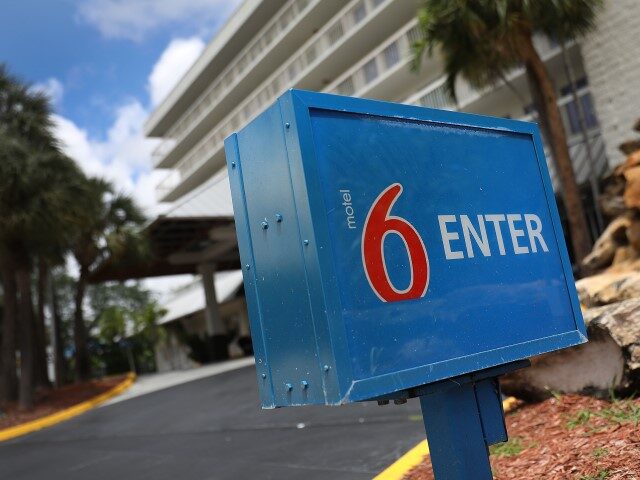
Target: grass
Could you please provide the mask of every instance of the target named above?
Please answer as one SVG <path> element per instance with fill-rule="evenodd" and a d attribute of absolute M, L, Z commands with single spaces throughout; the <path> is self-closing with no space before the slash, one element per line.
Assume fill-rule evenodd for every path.
<path fill-rule="evenodd" d="M 608 449 L 607 449 L 603 447 L 598 447 L 593 450 L 593 456 L 596 458 L 601 458 L 608 455 L 609 453 Z"/>
<path fill-rule="evenodd" d="M 509 457 L 516 456 L 522 452 L 526 448 L 523 444 L 520 438 L 514 437 L 505 442 L 490 446 L 490 454 L 493 455 L 503 457 Z"/>
<path fill-rule="evenodd" d="M 592 417 L 605 419 L 610 424 L 616 424 L 633 423 L 636 428 L 640 422 L 640 404 L 630 399 L 624 400 L 613 399 L 611 406 L 598 411 L 581 410 L 573 417 L 567 421 L 567 427 L 571 430 L 577 427 L 587 425 Z"/>
<path fill-rule="evenodd" d="M 567 423 L 567 427 L 571 430 L 579 426 L 582 426 L 587 424 L 591 418 L 592 412 L 588 410 L 580 410 L 573 418 L 569 419 Z"/>
<path fill-rule="evenodd" d="M 580 480 L 605 480 L 610 477 L 610 472 L 608 469 L 604 469 L 599 471 L 594 475 L 588 475 L 582 476 L 581 475 Z"/>

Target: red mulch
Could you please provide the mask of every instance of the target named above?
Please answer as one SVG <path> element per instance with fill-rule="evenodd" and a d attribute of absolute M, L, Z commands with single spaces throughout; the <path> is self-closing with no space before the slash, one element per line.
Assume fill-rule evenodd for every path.
<path fill-rule="evenodd" d="M 92 380 L 87 382 L 70 385 L 57 389 L 38 392 L 36 395 L 36 403 L 34 409 L 24 412 L 18 410 L 17 405 L 13 404 L 4 405 L 0 406 L 0 429 L 6 428 L 40 418 L 57 412 L 87 400 L 103 393 L 114 387 L 125 379 L 126 375 L 118 375 Z"/>
<path fill-rule="evenodd" d="M 495 480 L 543 479 L 548 480 L 619 480 L 640 479 L 640 400 L 622 400 L 611 402 L 575 395 L 568 395 L 557 398 L 553 398 L 537 404 L 525 405 L 507 416 L 507 426 L 510 439 L 508 443 L 492 447 L 491 461 Z M 410 471 L 404 480 L 432 480 L 433 476 L 429 458 L 425 457 L 424 462 Z"/>

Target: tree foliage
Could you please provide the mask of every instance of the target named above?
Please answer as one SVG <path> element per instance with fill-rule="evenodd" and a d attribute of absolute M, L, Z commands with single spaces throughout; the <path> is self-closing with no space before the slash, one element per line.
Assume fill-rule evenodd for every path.
<path fill-rule="evenodd" d="M 519 66 L 524 66 L 534 102 L 556 164 L 569 222 L 569 232 L 574 255 L 578 263 L 590 252 L 591 239 L 567 144 L 566 132 L 558 106 L 556 89 L 544 63 L 534 45 L 533 36 L 539 33 L 563 42 L 581 35 L 592 29 L 603 0 L 424 0 L 418 14 L 420 38 L 414 45 L 414 68 L 419 68 L 425 54 L 437 55 L 443 60 L 447 90 L 456 99 L 456 85 L 458 77 L 463 76 L 472 87 L 479 89 L 505 81 L 510 71 Z"/>

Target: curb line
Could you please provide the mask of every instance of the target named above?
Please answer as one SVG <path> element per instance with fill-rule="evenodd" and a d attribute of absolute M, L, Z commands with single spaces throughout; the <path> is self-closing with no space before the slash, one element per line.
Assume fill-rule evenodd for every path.
<path fill-rule="evenodd" d="M 25 435 L 70 419 L 96 407 L 107 400 L 125 391 L 135 382 L 136 376 L 134 373 L 129 373 L 123 381 L 111 389 L 97 396 L 52 414 L 8 428 L 0 430 L 0 442 L 6 441 L 21 436 Z"/>
<path fill-rule="evenodd" d="M 402 456 L 382 472 L 373 478 L 373 480 L 402 480 L 407 473 L 413 468 L 422 462 L 425 456 L 429 454 L 429 449 L 427 441 L 423 440 Z M 503 409 L 506 414 L 516 406 L 517 399 L 513 397 L 509 397 L 503 401 Z"/>

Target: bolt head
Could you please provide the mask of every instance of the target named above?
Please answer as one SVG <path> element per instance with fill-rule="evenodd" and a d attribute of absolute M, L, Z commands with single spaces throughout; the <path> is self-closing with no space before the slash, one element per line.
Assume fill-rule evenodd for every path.
<path fill-rule="evenodd" d="M 323 367 L 323 369 L 326 373 L 327 372 L 330 370 L 330 366 L 325 364 Z"/>
<path fill-rule="evenodd" d="M 301 381 L 301 386 L 303 389 L 307 389 L 309 385 L 307 381 L 306 380 L 302 380 L 304 381 Z"/>
<path fill-rule="evenodd" d="M 407 399 L 394 399 L 394 403 L 395 405 L 399 405 L 406 404 L 407 403 Z"/>
<path fill-rule="evenodd" d="M 303 240 L 303 244 L 306 246 L 310 245 L 309 244 L 309 240 L 308 239 L 304 239 L 306 240 Z"/>
<path fill-rule="evenodd" d="M 288 122 L 285 123 L 285 128 L 289 129 L 290 127 L 290 123 Z"/>
<path fill-rule="evenodd" d="M 278 212 L 275 216 L 277 222 L 280 223 L 282 222 L 283 218 L 284 217 L 280 214 Z"/>
<path fill-rule="evenodd" d="M 261 224 L 262 229 L 264 230 L 268 229 L 269 226 L 267 221 L 262 221 Z"/>
<path fill-rule="evenodd" d="M 250 270 L 251 267 L 250 264 L 246 264 L 245 266 L 246 270 Z"/>
<path fill-rule="evenodd" d="M 291 391 L 293 388 L 293 387 L 291 383 L 287 383 L 286 382 L 285 387 L 287 391 Z"/>
<path fill-rule="evenodd" d="M 267 375 L 264 373 L 262 373 L 261 376 L 263 379 L 266 379 Z"/>
<path fill-rule="evenodd" d="M 234 169 L 236 168 L 236 164 L 235 162 L 231 162 L 231 166 L 233 170 Z"/>

